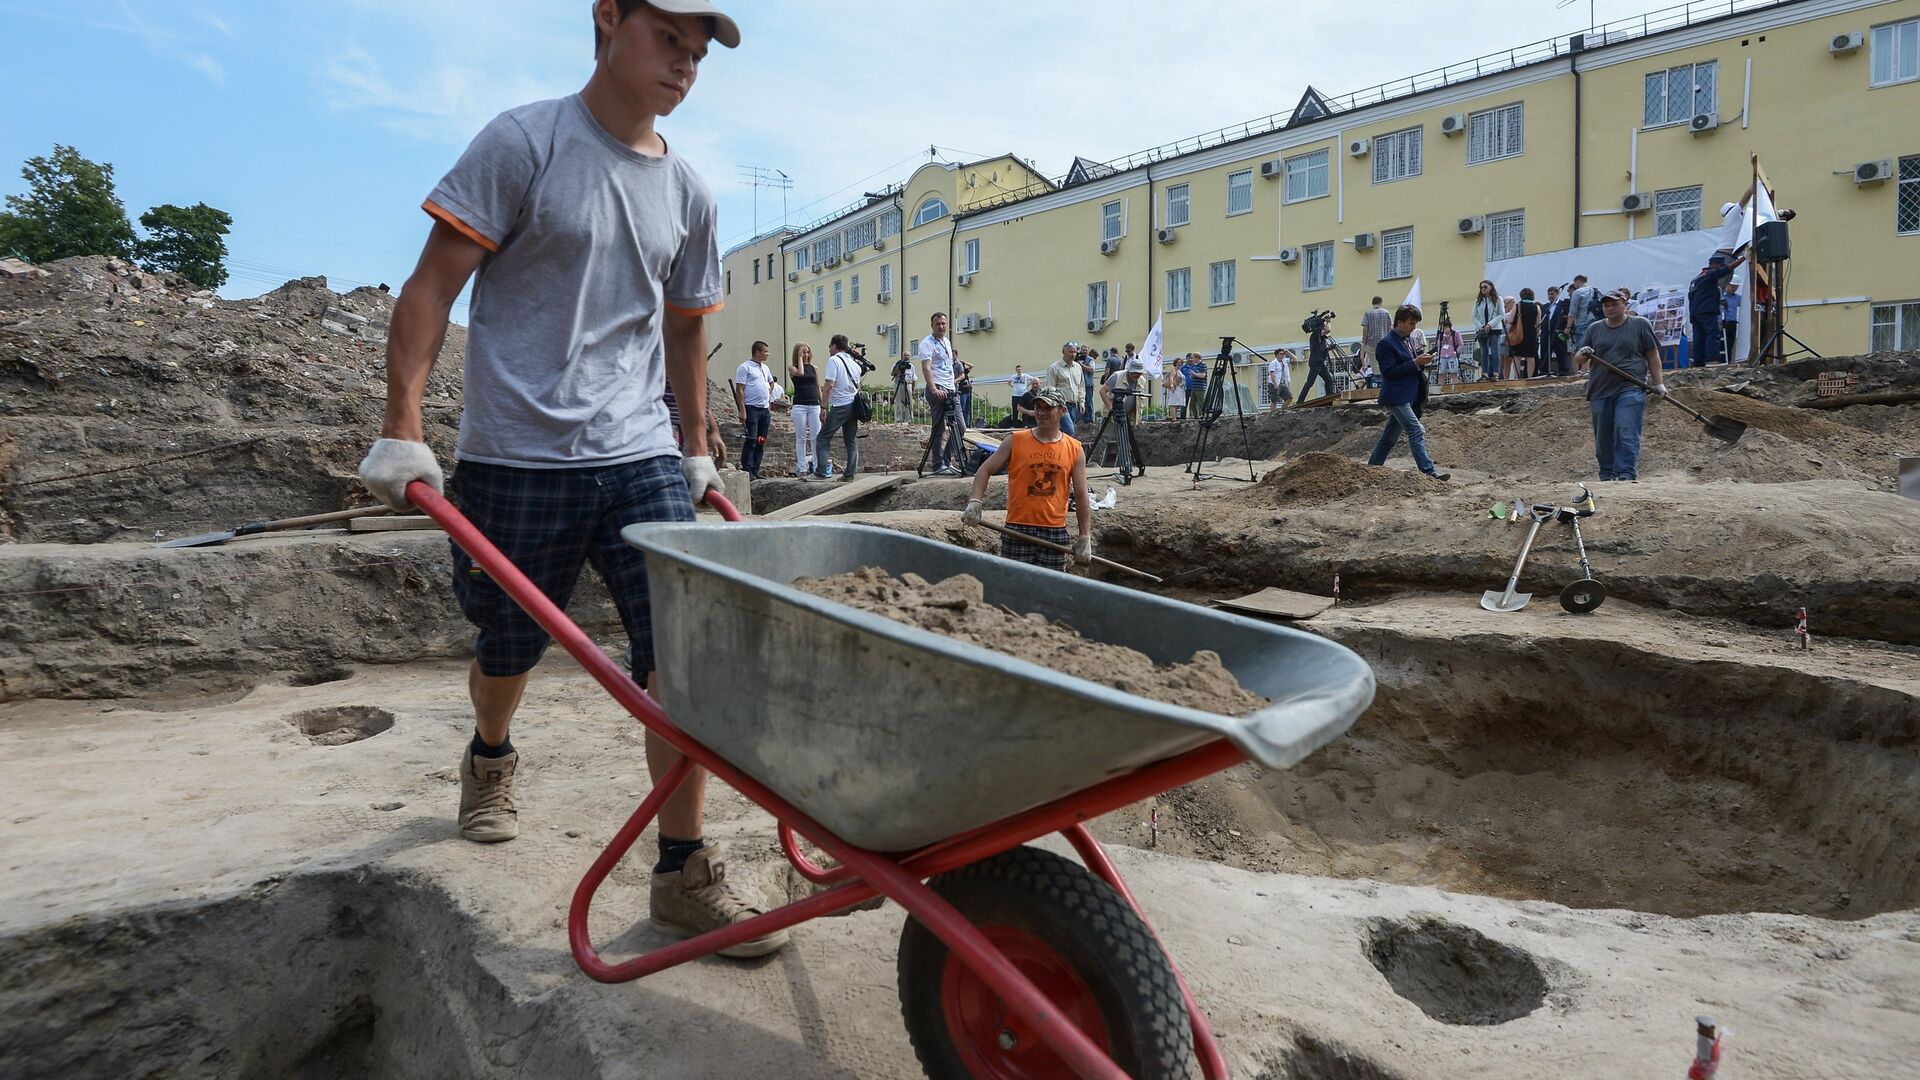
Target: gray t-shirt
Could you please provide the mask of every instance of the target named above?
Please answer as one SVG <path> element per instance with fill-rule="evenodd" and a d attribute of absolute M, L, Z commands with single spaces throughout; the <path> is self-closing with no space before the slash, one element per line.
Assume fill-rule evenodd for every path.
<path fill-rule="evenodd" d="M 577 95 L 510 109 L 489 123 L 430 195 L 424 209 L 488 248 L 473 285 L 464 379 L 464 407 L 456 455 L 459 460 L 533 468 L 604 466 L 678 453 L 663 396 L 666 389 L 662 321 L 664 313 L 705 314 L 720 310 L 722 294 L 714 196 L 689 164 L 671 152 L 658 158 L 639 154 L 606 133 Z"/>
<path fill-rule="evenodd" d="M 1587 328 L 1581 340 L 1581 348 L 1590 347 L 1604 360 L 1644 381 L 1648 380 L 1647 353 L 1658 349 L 1658 342 L 1650 321 L 1640 316 L 1630 314 L 1618 328 L 1612 327 L 1604 320 L 1595 320 Z M 1614 396 L 1633 388 L 1633 384 L 1596 363 L 1590 365 L 1587 398 L 1593 400 Z"/>

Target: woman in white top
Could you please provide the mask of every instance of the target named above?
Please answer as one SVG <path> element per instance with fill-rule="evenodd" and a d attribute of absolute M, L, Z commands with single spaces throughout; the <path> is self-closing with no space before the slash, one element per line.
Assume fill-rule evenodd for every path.
<path fill-rule="evenodd" d="M 1502 302 L 1496 287 L 1490 280 L 1481 280 L 1474 307 L 1474 326 L 1479 349 L 1478 358 L 1483 378 L 1490 381 L 1498 378 L 1500 373 L 1500 356 L 1506 327 Z"/>
<path fill-rule="evenodd" d="M 1173 419 L 1184 419 L 1187 396 L 1185 378 L 1177 364 L 1168 364 L 1162 382 L 1164 400 Z"/>

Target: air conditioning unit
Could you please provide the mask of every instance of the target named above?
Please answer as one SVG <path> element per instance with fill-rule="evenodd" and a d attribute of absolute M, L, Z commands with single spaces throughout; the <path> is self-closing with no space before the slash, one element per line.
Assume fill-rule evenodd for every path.
<path fill-rule="evenodd" d="M 1100 333 L 1105 329 L 1109 322 L 1107 319 L 1090 319 L 1087 323 L 1087 331 L 1090 333 Z"/>
<path fill-rule="evenodd" d="M 1854 52 L 1863 47 L 1863 34 L 1858 31 L 1835 34 L 1831 39 L 1829 45 L 1830 53 L 1837 56 Z"/>
<path fill-rule="evenodd" d="M 1281 160 L 1275 159 L 1261 163 L 1259 172 L 1262 177 L 1270 179 L 1282 176 L 1284 172 L 1284 165 Z"/>
<path fill-rule="evenodd" d="M 976 316 L 976 328 L 981 331 L 990 331 L 994 329 L 994 320 L 989 316 Z"/>
<path fill-rule="evenodd" d="M 1466 130 L 1467 124 L 1467 116 L 1463 112 L 1445 116 L 1440 122 L 1440 131 L 1443 136 L 1451 136 L 1460 134 Z"/>
<path fill-rule="evenodd" d="M 1626 195 L 1621 199 L 1620 206 L 1622 212 L 1629 214 L 1641 213 L 1652 209 L 1654 198 L 1651 193 L 1643 192 L 1634 192 Z"/>
<path fill-rule="evenodd" d="M 816 264 L 811 267 L 813 273 L 817 275 L 823 272 L 824 268 L 821 264 Z"/>
<path fill-rule="evenodd" d="M 886 239 L 876 239 L 871 246 L 874 251 L 884 251 L 886 248 Z"/>
<path fill-rule="evenodd" d="M 963 333 L 969 333 L 976 330 L 978 321 L 978 316 L 974 314 L 964 314 L 959 317 L 957 328 L 958 332 Z"/>
<path fill-rule="evenodd" d="M 876 302 L 884 304 L 890 302 L 892 293 L 886 290 L 881 290 L 876 293 Z"/>
<path fill-rule="evenodd" d="M 1156 233 L 1156 239 L 1163 244 L 1168 244 L 1174 242 L 1177 238 L 1177 231 L 1172 228 L 1159 228 Z"/>
<path fill-rule="evenodd" d="M 1482 233 L 1485 228 L 1486 220 L 1484 216 L 1467 216 L 1458 219 L 1456 229 L 1459 236 L 1469 236 Z"/>
<path fill-rule="evenodd" d="M 876 325 L 874 333 L 879 336 L 885 336 L 889 334 L 891 330 L 891 324 L 883 323 Z"/>
<path fill-rule="evenodd" d="M 824 316 L 824 312 L 820 311 L 815 311 L 808 316 L 810 322 L 814 324 L 820 324 L 823 320 Z"/>
<path fill-rule="evenodd" d="M 1364 138 L 1352 140 L 1348 146 L 1348 152 L 1351 157 L 1363 157 L 1369 154 L 1371 147 L 1371 140 Z"/>
<path fill-rule="evenodd" d="M 796 282 L 799 277 L 798 271 L 791 271 L 785 276 L 789 282 Z"/>
<path fill-rule="evenodd" d="M 1719 125 L 1719 120 L 1716 114 L 1710 113 L 1701 113 L 1693 116 L 1689 122 L 1689 129 L 1693 134 L 1698 135 L 1713 132 Z"/>
<path fill-rule="evenodd" d="M 1893 171 L 1893 164 L 1891 160 L 1876 161 L 1856 163 L 1852 169 L 1853 180 L 1857 185 L 1884 182 L 1891 178 Z"/>
<path fill-rule="evenodd" d="M 1285 264 L 1293 264 L 1298 262 L 1300 257 L 1300 249 L 1292 247 L 1280 248 L 1278 255 L 1279 261 Z"/>
<path fill-rule="evenodd" d="M 957 276 L 956 283 L 962 287 L 970 287 L 973 281 L 974 275 L 970 273 L 962 273 Z"/>
<path fill-rule="evenodd" d="M 1118 252 L 1120 244 L 1120 239 L 1113 239 L 1111 240 L 1103 240 L 1100 245 L 1099 250 L 1102 255 L 1112 255 Z"/>
<path fill-rule="evenodd" d="M 1353 245 L 1357 251 L 1364 251 L 1371 250 L 1375 243 L 1375 236 L 1371 233 L 1361 233 L 1353 236 Z"/>

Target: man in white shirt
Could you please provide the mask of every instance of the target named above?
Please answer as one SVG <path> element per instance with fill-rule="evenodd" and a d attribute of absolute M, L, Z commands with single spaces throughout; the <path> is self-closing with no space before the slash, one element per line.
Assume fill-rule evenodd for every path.
<path fill-rule="evenodd" d="M 822 374 L 821 394 L 828 413 L 816 439 L 814 458 L 818 472 L 813 475 L 815 479 L 826 480 L 830 471 L 830 444 L 835 431 L 842 432 L 847 466 L 841 475 L 842 481 L 851 481 L 858 472 L 858 419 L 855 415 L 855 400 L 859 391 L 862 372 L 845 335 L 835 335 L 830 342 L 831 355 Z"/>
<path fill-rule="evenodd" d="M 737 411 L 742 418 L 744 427 L 741 466 L 754 479 L 760 479 L 760 470 L 770 426 L 773 380 L 767 362 L 770 347 L 763 341 L 755 341 L 752 346 L 750 359 L 740 364 L 734 375 L 733 394 Z"/>
<path fill-rule="evenodd" d="M 1079 401 L 1082 378 L 1080 361 L 1077 348 L 1073 342 L 1063 343 L 1061 359 L 1050 366 L 1043 377 L 1044 385 L 1058 390 L 1065 394 L 1068 401 Z M 1075 434 L 1076 427 L 1073 407 L 1061 410 L 1061 430 L 1070 436 Z"/>
<path fill-rule="evenodd" d="M 957 395 L 954 362 L 955 353 L 948 339 L 949 317 L 944 313 L 936 313 L 930 318 L 931 333 L 920 341 L 916 350 L 931 412 L 931 458 L 935 466 L 934 475 L 954 476 L 963 475 L 950 459 L 954 454 L 964 452 L 960 447 L 947 444 L 945 427 L 947 411 L 957 408 Z M 962 415 L 958 421 L 964 431 L 966 419 Z"/>
<path fill-rule="evenodd" d="M 1283 349 L 1275 352 L 1268 362 L 1265 370 L 1270 411 L 1279 409 L 1283 402 L 1291 403 L 1291 393 L 1287 383 L 1286 367 L 1281 358 L 1283 354 L 1291 359 L 1293 354 Z"/>

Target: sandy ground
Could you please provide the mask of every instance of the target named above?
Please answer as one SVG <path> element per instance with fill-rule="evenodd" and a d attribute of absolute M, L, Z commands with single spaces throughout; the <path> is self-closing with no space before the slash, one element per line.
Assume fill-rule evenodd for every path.
<path fill-rule="evenodd" d="M 467 844 L 454 833 L 452 767 L 467 729 L 459 664 L 359 670 L 342 680 L 308 687 L 264 686 L 238 701 L 166 712 L 122 704 L 21 703 L 0 711 L 0 752 L 16 766 L 15 813 L 0 845 L 0 925 L 12 948 L 88 920 L 242 895 L 264 904 L 308 881 L 405 880 L 417 933 L 444 923 L 455 953 L 478 962 L 462 992 L 499 998 L 497 1029 L 445 1049 L 457 1071 L 498 1072 L 511 1061 L 563 1061 L 569 1045 L 591 1046 L 594 1076 L 897 1077 L 915 1072 L 894 1005 L 892 954 L 902 915 L 894 906 L 803 926 L 791 951 L 761 963 L 706 961 L 627 986 L 601 987 L 578 976 L 563 948 L 565 904 L 580 870 L 647 785 L 635 727 L 569 663 L 550 663 L 536 682 L 516 731 L 523 758 L 523 837 L 495 848 Z M 1920 917 L 1901 912 L 1848 923 L 1764 914 L 1682 920 L 1622 911 L 1586 911 L 1357 881 L 1247 872 L 1122 848 L 1115 854 L 1209 1011 L 1240 1076 L 1420 1076 L 1657 1075 L 1684 1068 L 1693 1014 L 1711 1011 L 1735 1031 L 1729 1068 L 1744 1076 L 1897 1076 L 1920 1044 Z M 1418 933 L 1475 941 L 1462 926 L 1518 952 L 1508 963 L 1544 982 L 1539 1007 L 1494 1028 L 1443 1023 L 1397 992 L 1368 957 L 1385 934 Z M 715 793 L 709 833 L 726 841 L 736 872 L 770 890 L 780 887 L 768 820 L 728 792 Z M 603 889 L 593 921 L 596 939 L 620 954 L 664 940 L 633 921 L 644 902 L 644 866 L 626 866 Z M 394 716 L 390 729 L 345 745 L 313 746 L 286 718 L 312 709 L 370 704 Z M 11 1032 L 7 1056 L 29 1076 L 38 1062 L 63 1061 L 57 1027 Z M 168 971 L 194 970 L 239 942 L 167 941 Z M 92 1030 L 88 1061 L 110 1063 L 139 1033 Z M 74 995 L 139 967 L 123 956 L 109 968 L 64 973 Z M 325 985 L 296 1008 L 323 1021 L 352 991 Z M 35 992 L 11 962 L 0 995 L 13 1011 Z M 1443 1013 L 1449 982 L 1412 980 L 1408 989 Z"/>

